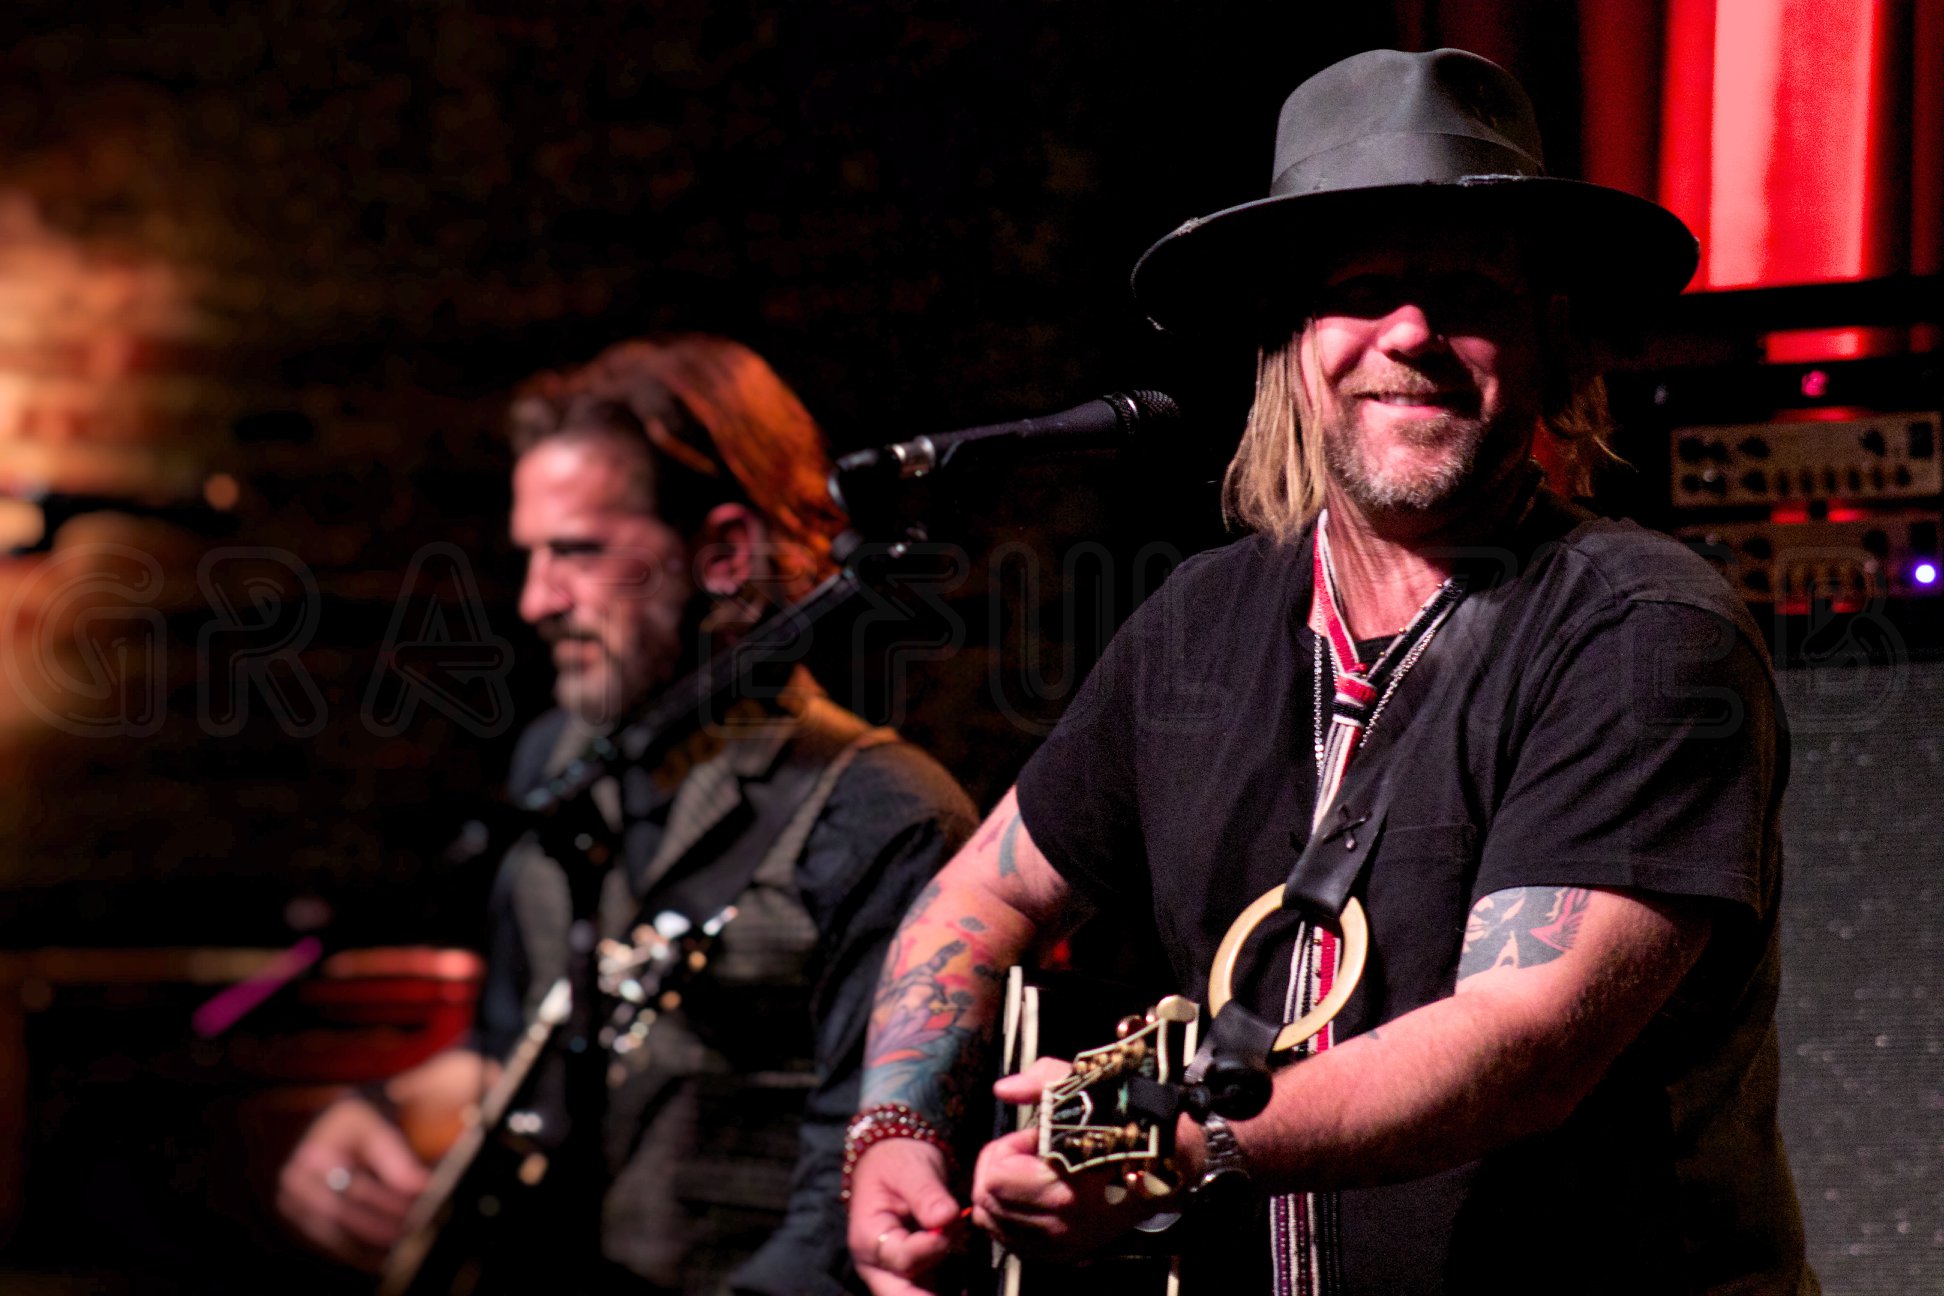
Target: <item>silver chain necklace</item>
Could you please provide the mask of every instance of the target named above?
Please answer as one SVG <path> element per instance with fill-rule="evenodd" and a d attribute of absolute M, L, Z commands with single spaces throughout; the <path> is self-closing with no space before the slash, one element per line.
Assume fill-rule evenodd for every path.
<path fill-rule="evenodd" d="M 1312 632 L 1315 640 L 1313 734 L 1315 763 L 1320 777 L 1325 757 L 1323 706 L 1325 676 L 1333 672 L 1328 664 L 1329 646 L 1327 639 Z M 1372 733 L 1401 682 L 1425 650 L 1436 631 L 1436 626 L 1413 644 L 1387 683 L 1365 726 L 1365 740 Z"/>

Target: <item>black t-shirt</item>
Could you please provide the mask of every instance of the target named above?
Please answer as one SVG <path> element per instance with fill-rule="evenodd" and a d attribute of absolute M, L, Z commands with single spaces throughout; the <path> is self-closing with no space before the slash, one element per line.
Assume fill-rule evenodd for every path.
<path fill-rule="evenodd" d="M 1591 519 L 1544 495 L 1522 532 L 1468 557 L 1475 588 L 1402 683 L 1353 764 L 1352 781 L 1383 764 L 1394 789 L 1379 841 L 1355 889 L 1371 920 L 1371 964 L 1337 1026 L 1342 1039 L 1453 992 L 1466 915 L 1477 898 L 1511 887 L 1567 884 L 1623 888 L 1718 903 L 1714 939 L 1682 990 L 1562 1129 L 1420 1182 L 1339 1194 L 1346 1291 L 1704 1290 L 1797 1291 L 1802 1271 L 1800 1222 L 1774 1126 L 1775 913 L 1781 876 L 1776 814 L 1788 763 L 1769 668 L 1745 613 L 1716 575 L 1679 545 L 1630 525 Z M 1285 878 L 1307 840 L 1316 782 L 1316 639 L 1307 629 L 1311 546 L 1253 537 L 1190 560 L 1125 625 L 1019 781 L 1019 805 L 1035 842 L 1070 883 L 1098 902 L 1151 915 L 1183 994 L 1204 998 L 1212 954 L 1239 909 Z M 1259 932 L 1245 952 L 1237 1000 L 1279 1019 L 1293 923 Z"/>

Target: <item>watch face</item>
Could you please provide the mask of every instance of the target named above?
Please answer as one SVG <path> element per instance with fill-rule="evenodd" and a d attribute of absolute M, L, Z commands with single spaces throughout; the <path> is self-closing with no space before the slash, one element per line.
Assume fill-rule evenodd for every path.
<path fill-rule="evenodd" d="M 1175 1227 L 1183 1218 L 1182 1211 L 1175 1209 L 1164 1209 L 1156 1212 L 1134 1226 L 1136 1231 L 1148 1234 L 1162 1234 Z"/>

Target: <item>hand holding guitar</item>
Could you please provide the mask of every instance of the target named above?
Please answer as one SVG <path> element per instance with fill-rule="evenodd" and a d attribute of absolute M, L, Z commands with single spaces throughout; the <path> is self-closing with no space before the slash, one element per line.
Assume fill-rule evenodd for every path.
<path fill-rule="evenodd" d="M 398 1128 L 366 1100 L 355 1096 L 340 1099 L 321 1114 L 280 1172 L 277 1199 L 278 1212 L 307 1243 L 337 1260 L 376 1273 L 381 1267 L 387 1252 L 400 1236 L 408 1210 L 426 1184 L 429 1173 Z"/>
<path fill-rule="evenodd" d="M 914 902 L 886 954 L 868 1037 L 860 1119 L 878 1109 L 901 1110 L 923 1121 L 922 1136 L 884 1138 L 860 1149 L 852 1170 L 849 1241 L 854 1262 L 876 1296 L 907 1296 L 936 1288 L 949 1280 L 944 1268 L 961 1205 L 950 1193 L 945 1145 L 962 1133 L 970 1095 L 982 1086 L 1008 977 L 1007 968 L 1034 957 L 1039 938 L 1055 942 L 1090 911 L 1033 845 L 1009 791 L 973 838 Z"/>
<path fill-rule="evenodd" d="M 356 1093 L 340 1099 L 318 1117 L 286 1163 L 279 1177 L 277 1208 L 288 1224 L 313 1247 L 341 1261 L 375 1273 L 403 1233 L 408 1213 L 430 1181 L 429 1163 L 438 1159 L 463 1131 L 482 1088 L 497 1075 L 497 1065 L 466 1048 L 449 1049 L 388 1081 L 383 1092 L 396 1110 L 392 1119 Z"/>
<path fill-rule="evenodd" d="M 1121 1167 L 1111 1162 L 1069 1173 L 1041 1156 L 1041 1133 L 1037 1126 L 1002 1136 L 987 1145 L 979 1157 L 974 1177 L 972 1219 L 1021 1258 L 1068 1262 L 1096 1252 L 1156 1211 L 1156 1199 L 1127 1188 Z M 1070 1063 L 1050 1058 L 1038 1060 L 1025 1071 L 996 1082 L 994 1096 L 1007 1103 L 1038 1105 L 1045 1090 L 1066 1079 L 1073 1069 Z"/>

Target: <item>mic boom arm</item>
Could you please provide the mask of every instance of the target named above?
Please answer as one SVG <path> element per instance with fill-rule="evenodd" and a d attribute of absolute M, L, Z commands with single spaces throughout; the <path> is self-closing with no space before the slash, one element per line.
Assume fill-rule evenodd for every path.
<path fill-rule="evenodd" d="M 1168 424 L 1179 419 L 1179 407 L 1171 397 L 1155 390 L 1112 393 L 1057 414 L 919 437 L 845 455 L 834 464 L 829 490 L 839 503 L 848 507 L 859 486 L 924 476 L 949 465 L 962 450 L 981 443 L 1041 442 L 1048 449 L 1098 447 L 1128 439 L 1138 430 Z"/>

